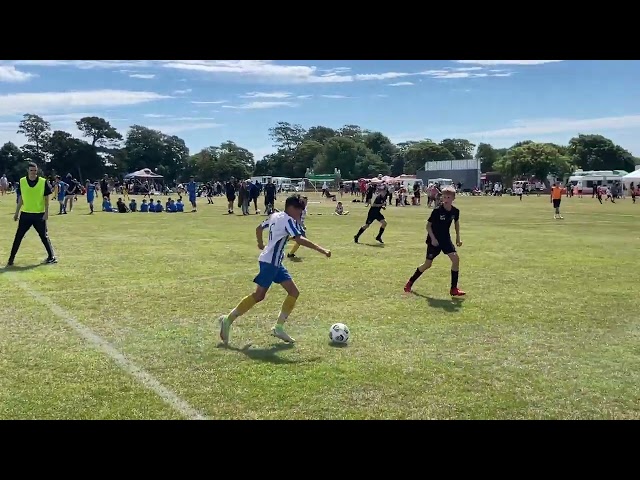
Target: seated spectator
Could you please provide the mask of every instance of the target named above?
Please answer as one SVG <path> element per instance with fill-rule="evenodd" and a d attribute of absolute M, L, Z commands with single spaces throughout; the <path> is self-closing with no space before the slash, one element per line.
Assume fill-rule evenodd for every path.
<path fill-rule="evenodd" d="M 128 209 L 126 205 L 123 201 L 122 198 L 118 198 L 117 204 L 117 209 L 118 213 L 128 213 L 129 210 Z"/>
<path fill-rule="evenodd" d="M 110 200 L 108 198 L 104 198 L 102 204 L 102 211 L 108 212 L 112 212 L 114 211 L 111 204 Z"/>

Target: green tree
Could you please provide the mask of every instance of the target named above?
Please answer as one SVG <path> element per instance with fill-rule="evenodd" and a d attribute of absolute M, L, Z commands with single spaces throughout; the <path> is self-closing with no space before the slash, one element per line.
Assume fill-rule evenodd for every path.
<path fill-rule="evenodd" d="M 10 181 L 16 181 L 23 176 L 27 168 L 27 162 L 24 158 L 23 153 L 20 148 L 11 142 L 6 142 L 0 149 L 0 176 L 5 173 Z"/>
<path fill-rule="evenodd" d="M 455 160 L 468 159 L 473 158 L 473 152 L 476 145 L 465 139 L 445 139 L 440 142 L 440 145 L 447 149 L 453 156 Z"/>
<path fill-rule="evenodd" d="M 81 181 L 87 178 L 97 179 L 104 172 L 104 161 L 97 153 L 94 147 L 82 140 L 75 138 L 67 132 L 63 131 L 54 131 L 47 143 L 46 149 L 50 157 L 50 161 L 48 165 L 48 173 L 55 173 L 63 176 L 70 173 Z"/>
<path fill-rule="evenodd" d="M 108 143 L 114 143 L 122 140 L 123 138 L 121 134 L 106 120 L 99 117 L 94 116 L 92 117 L 84 117 L 76 122 L 77 127 L 82 133 L 84 137 L 91 138 L 91 146 L 96 148 L 96 145 L 104 145 Z"/>
<path fill-rule="evenodd" d="M 373 132 L 366 134 L 363 138 L 363 144 L 373 153 L 379 156 L 382 161 L 389 166 L 393 163 L 394 157 L 398 150 L 398 148 L 393 144 L 389 138 L 380 132 Z"/>
<path fill-rule="evenodd" d="M 501 154 L 489 144 L 483 143 L 479 143 L 475 156 L 476 159 L 481 161 L 481 172 L 489 172 L 493 171 L 494 165 L 503 155 L 499 155 Z"/>
<path fill-rule="evenodd" d="M 303 140 L 307 141 L 309 140 L 317 142 L 323 144 L 329 139 L 340 135 L 336 130 L 331 128 L 322 126 L 315 126 L 308 129 L 308 130 L 304 136 Z"/>
<path fill-rule="evenodd" d="M 451 152 L 443 146 L 430 141 L 423 141 L 412 145 L 406 150 L 405 157 L 405 173 L 412 175 L 416 173 L 418 169 L 423 169 L 427 162 L 454 160 L 455 158 Z"/>
<path fill-rule="evenodd" d="M 274 142 L 273 146 L 279 149 L 292 150 L 296 148 L 304 139 L 306 132 L 302 126 L 297 124 L 291 124 L 287 122 L 278 122 L 275 127 L 269 128 L 269 136 Z"/>
<path fill-rule="evenodd" d="M 570 140 L 568 150 L 574 164 L 584 170 L 620 170 L 633 171 L 635 163 L 634 158 L 631 153 L 619 146 L 609 139 L 601 135 L 588 134 L 590 135 L 581 134 Z"/>
<path fill-rule="evenodd" d="M 45 151 L 45 147 L 51 135 L 51 125 L 41 117 L 35 114 L 25 114 L 19 125 L 17 132 L 24 135 L 30 143 L 23 147 L 23 153 L 25 157 L 42 165 L 48 160 Z"/>
<path fill-rule="evenodd" d="M 548 185 L 547 176 L 552 175 L 559 177 L 565 176 L 570 169 L 569 158 L 560 154 L 558 150 L 555 146 L 550 144 L 530 142 L 510 149 L 504 157 L 497 161 L 495 166 L 498 170 L 505 178 L 507 186 L 516 178 L 522 176 L 532 176 Z"/>

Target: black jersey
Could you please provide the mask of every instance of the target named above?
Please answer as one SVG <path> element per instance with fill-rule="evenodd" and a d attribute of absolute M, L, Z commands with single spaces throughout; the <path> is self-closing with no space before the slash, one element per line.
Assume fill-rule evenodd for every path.
<path fill-rule="evenodd" d="M 442 205 L 433 210 L 428 220 L 431 224 L 433 233 L 437 240 L 449 238 L 450 236 L 450 229 L 452 222 L 459 221 L 460 215 L 460 210 L 452 206 L 451 210 L 446 210 Z"/>

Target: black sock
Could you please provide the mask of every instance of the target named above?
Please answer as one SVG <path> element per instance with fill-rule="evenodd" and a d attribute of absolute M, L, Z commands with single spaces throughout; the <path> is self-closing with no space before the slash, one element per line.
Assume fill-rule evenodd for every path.
<path fill-rule="evenodd" d="M 356 235 L 357 238 L 359 238 L 365 230 L 364 228 L 360 228 L 357 234 Z"/>
<path fill-rule="evenodd" d="M 384 232 L 385 228 L 384 227 L 380 227 L 379 232 L 377 238 L 382 238 L 382 236 Z"/>
<path fill-rule="evenodd" d="M 411 277 L 409 281 L 412 284 L 421 276 L 423 272 L 422 272 L 418 269 L 416 269 L 416 270 L 414 273 Z"/>
<path fill-rule="evenodd" d="M 60 213 L 64 212 L 63 211 L 63 206 L 64 205 L 60 204 Z"/>
<path fill-rule="evenodd" d="M 451 289 L 457 288 L 458 283 L 459 271 L 453 271 L 452 269 L 451 274 Z"/>

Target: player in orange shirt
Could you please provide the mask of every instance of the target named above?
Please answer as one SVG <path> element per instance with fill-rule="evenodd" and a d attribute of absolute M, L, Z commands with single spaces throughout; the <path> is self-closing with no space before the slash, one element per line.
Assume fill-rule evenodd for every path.
<path fill-rule="evenodd" d="M 560 213 L 560 207 L 562 196 L 562 188 L 560 184 L 554 183 L 551 190 L 551 201 L 555 210 L 554 219 L 564 219 Z"/>

